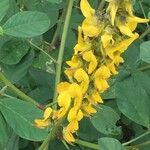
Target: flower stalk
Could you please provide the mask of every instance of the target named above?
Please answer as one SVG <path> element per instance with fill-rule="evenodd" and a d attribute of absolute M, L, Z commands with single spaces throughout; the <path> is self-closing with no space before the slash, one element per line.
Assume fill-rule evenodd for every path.
<path fill-rule="evenodd" d="M 61 41 L 59 53 L 56 66 L 56 72 L 55 85 L 55 89 L 53 101 L 54 100 L 55 102 L 58 94 L 57 91 L 57 86 L 60 81 L 61 71 L 63 58 L 64 52 L 66 41 L 68 31 L 70 19 L 71 18 L 71 14 L 74 0 L 73 2 L 73 0 L 68 0 L 68 6 L 65 19 L 63 31 Z"/>

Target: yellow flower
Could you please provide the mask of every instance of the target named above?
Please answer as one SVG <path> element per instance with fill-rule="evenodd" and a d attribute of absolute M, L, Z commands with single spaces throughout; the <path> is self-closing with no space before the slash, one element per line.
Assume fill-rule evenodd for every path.
<path fill-rule="evenodd" d="M 82 24 L 82 29 L 85 36 L 92 37 L 97 37 L 100 33 L 102 29 L 103 25 L 101 22 L 100 24 L 100 22 L 95 14 L 95 10 L 92 8 L 91 7 L 88 2 L 87 0 L 81 0 L 80 5 L 81 10 L 83 14 L 85 17 L 85 19 Z"/>
<path fill-rule="evenodd" d="M 75 55 L 79 53 L 77 52 L 82 52 L 90 49 L 91 45 L 91 44 L 88 39 L 85 39 L 82 34 L 82 29 L 79 25 L 78 30 L 78 42 L 75 46 L 74 48 L 75 52 L 74 55 L 75 53 Z"/>
<path fill-rule="evenodd" d="M 104 48 L 105 48 L 110 44 L 111 40 L 113 44 L 114 42 L 111 29 L 108 27 L 107 28 L 106 26 L 105 31 L 101 36 L 101 40 Z"/>
<path fill-rule="evenodd" d="M 71 97 L 68 91 L 63 91 L 65 92 L 60 93 L 57 99 L 58 105 L 61 107 L 56 114 L 56 118 L 59 119 L 63 117 L 67 112 L 70 106 L 71 102 Z"/>
<path fill-rule="evenodd" d="M 62 82 L 58 84 L 57 87 L 57 92 L 60 93 L 61 93 L 69 89 L 70 83 L 66 82 Z"/>
<path fill-rule="evenodd" d="M 83 118 L 83 114 L 81 110 L 80 111 L 78 107 L 77 109 L 75 105 L 73 108 L 71 108 L 68 114 L 68 118 L 67 116 L 69 122 L 75 121 L 73 120 L 79 121 Z"/>
<path fill-rule="evenodd" d="M 99 94 L 100 93 L 96 90 L 92 91 L 92 94 L 87 97 L 87 98 L 92 104 L 103 103 L 103 101 Z"/>
<path fill-rule="evenodd" d="M 97 90 L 98 88 L 98 91 L 102 93 L 103 92 L 109 87 L 108 82 L 105 80 L 109 78 L 111 74 L 109 68 L 107 68 L 107 67 L 103 65 L 104 66 L 102 66 L 98 69 L 97 70 L 94 75 L 94 85 Z"/>
<path fill-rule="evenodd" d="M 145 23 L 150 21 L 150 19 L 144 19 L 134 16 L 127 16 L 126 19 L 126 23 L 129 27 L 131 31 L 134 31 L 136 28 L 138 23 Z"/>
<path fill-rule="evenodd" d="M 107 46 L 105 49 L 106 55 L 109 56 L 113 61 L 115 54 L 113 54 L 117 52 L 117 51 L 121 53 L 123 53 L 133 41 L 134 41 L 140 36 L 136 33 L 134 33 L 134 36 L 130 38 L 126 39 L 123 40 L 115 43 L 115 44 Z"/>
<path fill-rule="evenodd" d="M 71 144 L 73 142 L 75 142 L 75 139 L 72 134 L 68 129 L 64 128 L 63 131 L 63 137 L 65 140 L 66 141 Z"/>
<path fill-rule="evenodd" d="M 94 75 L 94 79 L 95 78 L 108 79 L 110 76 L 111 75 L 109 69 L 104 65 L 103 65 L 98 69 L 97 69 Z"/>
<path fill-rule="evenodd" d="M 126 22 L 126 20 L 124 19 L 124 17 L 120 16 L 116 18 L 116 26 L 119 28 L 120 31 L 123 34 L 129 36 L 129 37 L 133 37 L 135 35 L 132 33 L 132 31 Z M 123 19 L 122 19 L 123 18 Z"/>
<path fill-rule="evenodd" d="M 82 64 L 78 57 L 77 56 L 73 56 L 71 59 L 71 60 L 66 62 L 70 67 L 71 68 L 67 68 L 64 72 L 70 80 L 71 80 L 73 76 L 75 71 L 77 71 L 75 70 L 79 68 L 83 65 Z"/>
<path fill-rule="evenodd" d="M 93 108 L 91 103 L 90 102 L 86 102 L 84 103 L 83 103 L 81 108 L 85 116 L 88 116 L 92 114 L 97 112 L 95 108 Z"/>
<path fill-rule="evenodd" d="M 76 71 L 74 75 L 74 77 L 79 83 L 80 81 L 80 84 L 82 91 L 83 94 L 87 91 L 89 83 L 89 77 L 87 73 L 81 68 L 77 70 Z"/>
<path fill-rule="evenodd" d="M 116 0 L 109 0 L 108 3 L 109 1 L 108 9 L 107 7 L 107 11 L 110 15 L 111 23 L 114 27 L 114 25 L 116 14 L 120 4 L 120 1 Z"/>
<path fill-rule="evenodd" d="M 68 91 L 73 99 L 74 98 L 76 97 L 77 98 L 82 98 L 82 91 L 80 86 L 76 83 L 72 83 L 69 88 Z"/>
<path fill-rule="evenodd" d="M 51 107 L 50 107 L 46 108 L 46 110 L 44 112 L 43 118 L 44 117 L 43 119 L 35 119 L 35 123 L 38 128 L 44 128 L 48 126 L 50 122 L 50 120 L 49 119 L 53 111 Z"/>
<path fill-rule="evenodd" d="M 130 16 L 133 16 L 133 9 L 131 0 L 124 0 L 123 7 L 122 5 L 123 9 L 125 7 L 126 10 Z"/>
<path fill-rule="evenodd" d="M 84 52 L 83 55 L 83 59 L 87 61 L 87 62 L 91 62 L 89 64 L 88 70 L 88 74 L 90 74 L 94 71 L 97 66 L 97 61 L 96 57 L 93 53 L 92 51 L 86 51 L 88 52 Z"/>
<path fill-rule="evenodd" d="M 107 63 L 107 67 L 109 68 L 111 73 L 114 75 L 118 74 L 117 70 L 116 70 L 119 65 L 119 64 L 124 62 L 123 58 L 120 56 L 121 55 L 116 53 L 113 59 L 113 60 L 105 62 Z"/>

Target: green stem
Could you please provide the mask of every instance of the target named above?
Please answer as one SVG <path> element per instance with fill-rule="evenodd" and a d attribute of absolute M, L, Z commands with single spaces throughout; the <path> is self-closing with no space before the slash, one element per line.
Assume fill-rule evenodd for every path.
<path fill-rule="evenodd" d="M 75 143 L 92 149 L 98 150 L 98 146 L 99 145 L 95 144 L 85 141 L 78 139 L 77 140 L 76 138 Z"/>
<path fill-rule="evenodd" d="M 21 91 L 16 87 L 4 76 L 2 72 L 0 72 L 0 81 L 2 81 L 10 90 L 16 94 L 21 98 L 26 101 L 31 103 L 36 106 L 42 109 L 43 109 L 43 106 L 36 102 L 35 100 L 28 96 L 24 93 Z"/>
<path fill-rule="evenodd" d="M 63 31 L 62 35 L 60 48 L 57 61 L 56 67 L 56 71 L 55 86 L 54 99 L 53 99 L 55 102 L 58 94 L 57 91 L 57 86 L 60 81 L 61 71 L 62 64 L 64 52 L 65 45 L 68 31 L 69 27 L 70 20 L 71 16 L 72 9 L 74 0 L 68 0 L 68 6 L 66 14 L 66 18 L 65 19 Z"/>
<path fill-rule="evenodd" d="M 137 69 L 137 70 L 142 71 L 150 69 L 150 65 L 146 65 L 148 66 L 144 66 L 142 67 Z"/>
<path fill-rule="evenodd" d="M 144 33 L 143 32 L 139 38 L 140 39 L 144 38 L 144 37 L 150 33 L 150 26 Z"/>
<path fill-rule="evenodd" d="M 145 19 L 146 18 L 147 18 L 143 7 L 142 4 L 141 0 L 139 0 L 139 4 L 141 9 Z M 148 21 L 146 24 L 149 29 L 149 26 Z"/>
<path fill-rule="evenodd" d="M 61 124 L 64 119 L 63 117 L 62 119 L 57 122 L 53 127 L 47 137 L 43 142 L 39 148 L 37 149 L 40 150 L 44 150 L 47 145 L 48 145 L 50 141 L 54 140 L 56 136 L 56 134 Z"/>
<path fill-rule="evenodd" d="M 57 104 L 57 102 L 55 100 L 54 102 L 47 104 L 46 107 L 50 107 Z"/>
<path fill-rule="evenodd" d="M 106 2 L 105 0 L 101 0 L 101 1 L 98 8 L 99 11 L 102 10 Z"/>
<path fill-rule="evenodd" d="M 51 56 L 47 53 L 41 48 L 34 44 L 33 42 L 29 41 L 29 42 L 32 46 L 36 48 L 42 52 L 47 56 L 51 59 L 49 60 L 52 60 L 55 64 L 56 62 L 56 60 Z"/>
<path fill-rule="evenodd" d="M 137 148 L 142 147 L 148 145 L 150 145 L 150 141 L 146 141 L 146 142 L 140 144 L 134 145 L 132 146 L 135 147 L 139 147 Z"/>
<path fill-rule="evenodd" d="M 127 142 L 122 144 L 124 146 L 129 145 L 129 144 L 134 142 L 147 135 L 150 134 L 150 131 L 148 131 L 135 138 Z"/>

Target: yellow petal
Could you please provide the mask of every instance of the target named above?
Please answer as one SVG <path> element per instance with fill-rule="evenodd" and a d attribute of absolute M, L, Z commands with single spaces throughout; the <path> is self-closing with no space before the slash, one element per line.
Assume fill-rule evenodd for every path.
<path fill-rule="evenodd" d="M 132 5 L 131 0 L 126 1 L 124 2 L 126 11 L 127 11 L 130 16 L 133 16 L 133 9 Z"/>
<path fill-rule="evenodd" d="M 73 56 L 71 59 L 71 61 L 66 61 L 67 64 L 72 68 L 77 68 L 80 64 L 79 60 L 77 56 Z"/>
<path fill-rule="evenodd" d="M 98 92 L 99 91 L 94 90 L 91 96 L 90 97 L 90 98 L 93 103 L 98 103 L 96 102 L 100 103 L 103 103 L 103 101 Z"/>
<path fill-rule="evenodd" d="M 117 69 L 114 64 L 115 63 L 111 63 L 110 65 L 109 63 L 107 67 L 111 70 L 109 71 L 114 75 L 118 74 L 118 71 L 115 69 Z"/>
<path fill-rule="evenodd" d="M 150 21 L 150 19 L 145 19 L 134 16 L 132 17 L 128 16 L 127 20 L 128 18 L 128 21 L 138 22 L 136 23 L 145 23 Z"/>
<path fill-rule="evenodd" d="M 68 118 L 69 123 L 70 122 L 75 119 L 76 119 L 77 111 L 79 111 L 75 108 L 77 107 L 74 107 L 70 109 L 68 115 L 67 120 Z"/>
<path fill-rule="evenodd" d="M 95 10 L 91 7 L 87 0 L 81 0 L 80 5 L 81 10 L 83 14 L 85 17 L 89 17 L 95 14 Z"/>
<path fill-rule="evenodd" d="M 62 107 L 69 108 L 71 101 L 71 97 L 69 93 L 70 92 L 65 91 L 61 93 L 60 93 L 57 99 L 58 103 L 58 105 Z"/>
<path fill-rule="evenodd" d="M 75 142 L 75 138 L 73 136 L 71 132 L 67 131 L 63 131 L 63 138 L 69 143 Z"/>
<path fill-rule="evenodd" d="M 78 82 L 81 82 L 80 86 L 81 84 L 81 87 L 83 94 L 87 91 L 89 83 L 89 78 L 87 73 L 81 68 L 79 69 L 75 72 L 74 77 Z"/>
<path fill-rule="evenodd" d="M 83 22 L 81 27 L 82 27 L 83 32 L 85 36 L 92 37 L 97 37 L 101 32 L 102 28 L 102 24 L 99 23 L 96 17 L 89 17 L 91 18 L 86 18 Z"/>
<path fill-rule="evenodd" d="M 93 114 L 91 113 L 96 113 L 97 112 L 95 108 L 93 108 L 91 103 L 86 103 L 88 104 L 83 104 L 82 107 L 82 111 L 83 109 L 84 115 L 86 115 L 87 116 Z"/>
<path fill-rule="evenodd" d="M 92 51 L 88 51 L 83 54 L 83 59 L 87 61 L 88 62 L 90 62 L 88 69 L 88 74 L 90 74 L 94 71 L 97 66 L 97 61 L 96 57 L 93 53 Z"/>
<path fill-rule="evenodd" d="M 49 124 L 49 120 L 38 119 L 34 119 L 36 120 L 34 121 L 37 127 L 40 128 L 44 128 L 48 126 Z"/>
<path fill-rule="evenodd" d="M 77 120 L 80 121 L 83 117 L 83 113 L 80 109 L 77 114 Z"/>
<path fill-rule="evenodd" d="M 110 42 L 112 39 L 112 35 L 106 32 L 101 36 L 101 40 L 104 48 L 106 48 L 106 47 Z"/>
<path fill-rule="evenodd" d="M 117 26 L 122 34 L 126 35 L 130 37 L 133 37 L 134 35 L 128 25 L 123 21 L 119 18 L 117 18 L 116 21 Z"/>
<path fill-rule="evenodd" d="M 68 89 L 70 85 L 70 83 L 66 82 L 62 82 L 57 85 L 57 89 L 58 93 L 61 93 L 67 90 L 68 90 Z"/>
<path fill-rule="evenodd" d="M 109 78 L 111 74 L 108 68 L 104 65 L 102 66 L 98 69 L 96 71 L 94 75 L 94 78 L 98 78 L 105 79 Z"/>
<path fill-rule="evenodd" d="M 52 112 L 53 111 L 51 107 L 47 107 L 45 111 L 44 112 L 44 120 L 46 120 L 51 116 Z"/>
<path fill-rule="evenodd" d="M 111 22 L 111 23 L 114 27 L 114 23 L 117 11 L 119 6 L 119 2 L 117 3 L 114 1 L 113 1 L 109 3 L 107 10 L 107 12 L 110 12 Z"/>
<path fill-rule="evenodd" d="M 97 78 L 95 78 L 94 83 L 94 85 L 97 90 L 102 93 L 102 92 L 106 91 L 109 87 L 109 85 L 107 81 L 103 79 Z"/>
<path fill-rule="evenodd" d="M 70 86 L 68 91 L 70 95 L 72 98 L 76 97 L 80 99 L 82 98 L 82 90 L 80 86 L 76 83 L 72 83 Z"/>
<path fill-rule="evenodd" d="M 76 120 L 74 120 L 70 122 L 67 127 L 66 130 L 70 131 L 72 133 L 76 132 L 79 128 L 78 121 Z"/>

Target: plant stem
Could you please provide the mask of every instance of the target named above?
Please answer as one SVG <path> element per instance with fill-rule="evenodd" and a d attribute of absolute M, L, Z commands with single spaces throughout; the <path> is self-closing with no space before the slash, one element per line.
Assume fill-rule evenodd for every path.
<path fill-rule="evenodd" d="M 146 18 L 147 18 L 143 7 L 142 4 L 141 0 L 139 0 L 139 4 L 141 9 L 145 19 Z M 146 24 L 149 29 L 149 26 L 148 21 Z"/>
<path fill-rule="evenodd" d="M 150 26 L 144 33 L 143 32 L 139 38 L 140 39 L 144 38 L 144 37 L 150 33 Z"/>
<path fill-rule="evenodd" d="M 146 142 L 140 144 L 134 145 L 132 146 L 135 147 L 139 147 L 137 148 L 142 147 L 148 145 L 150 145 L 150 141 L 146 141 Z"/>
<path fill-rule="evenodd" d="M 68 6 L 65 19 L 63 31 L 61 41 L 60 48 L 57 61 L 56 68 L 56 72 L 55 85 L 55 89 L 53 101 L 54 100 L 55 102 L 58 94 L 57 91 L 57 86 L 60 81 L 61 71 L 62 64 L 64 52 L 65 45 L 68 31 L 70 21 L 72 9 L 74 0 L 68 0 Z"/>
<path fill-rule="evenodd" d="M 43 106 L 30 97 L 26 95 L 26 94 L 21 91 L 16 87 L 4 76 L 2 72 L 0 72 L 0 81 L 2 81 L 10 90 L 16 94 L 21 98 L 26 101 L 29 102 L 38 107 L 41 109 L 43 109 Z"/>
<path fill-rule="evenodd" d="M 102 10 L 106 2 L 105 0 L 101 0 L 101 1 L 98 8 L 99 11 Z"/>
<path fill-rule="evenodd" d="M 47 53 L 41 48 L 36 45 L 31 41 L 29 41 L 30 44 L 42 52 L 50 58 L 50 60 L 52 60 L 55 64 L 56 62 L 56 60 L 51 56 Z"/>
<path fill-rule="evenodd" d="M 50 141 L 54 140 L 56 136 L 56 134 L 60 126 L 60 125 L 64 119 L 63 117 L 62 119 L 57 122 L 53 127 L 47 137 L 38 149 L 39 150 L 44 150 L 47 145 L 48 145 Z"/>
<path fill-rule="evenodd" d="M 135 138 L 127 142 L 122 144 L 124 146 L 125 146 L 136 141 L 141 138 L 149 134 L 150 134 L 150 131 L 148 131 Z"/>
<path fill-rule="evenodd" d="M 97 150 L 98 149 L 98 145 L 96 144 L 95 144 L 85 141 L 78 139 L 77 140 L 76 138 L 75 143 L 89 148 Z"/>
<path fill-rule="evenodd" d="M 142 71 L 150 69 L 150 65 L 145 65 L 147 66 L 144 66 L 140 68 L 137 69 L 140 71 Z"/>

